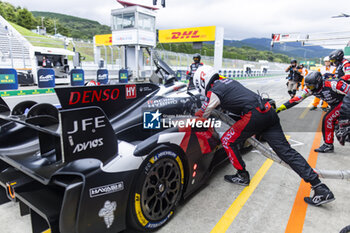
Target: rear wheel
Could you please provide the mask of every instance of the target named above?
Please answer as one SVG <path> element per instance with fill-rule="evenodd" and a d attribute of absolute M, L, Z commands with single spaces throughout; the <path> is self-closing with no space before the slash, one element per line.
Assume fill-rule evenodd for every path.
<path fill-rule="evenodd" d="M 156 229 L 162 226 L 171 218 L 182 195 L 184 180 L 184 173 L 182 161 L 177 154 L 168 148 L 162 148 L 149 156 L 141 166 L 134 190 L 131 194 L 129 205 L 129 224 L 134 228 L 138 230 L 147 231 Z"/>

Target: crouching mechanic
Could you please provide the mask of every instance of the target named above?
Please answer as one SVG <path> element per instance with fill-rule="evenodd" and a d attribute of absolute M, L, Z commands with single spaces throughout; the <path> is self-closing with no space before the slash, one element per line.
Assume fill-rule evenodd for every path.
<path fill-rule="evenodd" d="M 338 126 L 339 127 L 335 132 L 335 134 L 337 138 L 341 145 L 344 145 L 346 141 L 347 142 L 350 142 L 350 93 L 345 97 L 344 97 L 342 106 L 341 106 L 339 119 Z"/>
<path fill-rule="evenodd" d="M 324 115 L 322 125 L 322 129 L 323 139 L 325 143 L 315 150 L 315 152 L 327 153 L 335 151 L 333 146 L 335 125 L 339 117 L 339 111 L 342 104 L 342 101 L 345 95 L 350 92 L 350 86 L 346 84 L 343 80 L 324 80 L 320 72 L 313 72 L 308 75 L 305 79 L 305 83 L 306 87 L 301 95 L 293 98 L 280 106 L 276 111 L 279 112 L 292 107 L 303 101 L 306 98 L 313 95 L 328 103 L 331 109 Z"/>
<path fill-rule="evenodd" d="M 225 132 L 221 139 L 222 144 L 233 166 L 237 169 L 237 173 L 233 175 L 227 175 L 223 178 L 229 182 L 245 186 L 250 184 L 250 177 L 237 147 L 237 145 L 256 134 L 261 134 L 268 143 L 280 158 L 289 165 L 299 176 L 312 185 L 315 191 L 314 196 L 304 198 L 305 202 L 317 206 L 331 201 L 335 199 L 333 194 L 325 184 L 321 183 L 317 175 L 303 157 L 296 151 L 292 148 L 286 139 L 279 122 L 279 118 L 268 102 L 264 102 L 259 95 L 246 88 L 237 81 L 228 79 L 221 79 L 216 71 L 210 66 L 199 67 L 194 76 L 194 83 L 196 88 L 206 99 L 201 108 L 196 114 L 196 116 L 207 118 L 213 109 L 220 105 L 225 110 L 242 117 Z"/>

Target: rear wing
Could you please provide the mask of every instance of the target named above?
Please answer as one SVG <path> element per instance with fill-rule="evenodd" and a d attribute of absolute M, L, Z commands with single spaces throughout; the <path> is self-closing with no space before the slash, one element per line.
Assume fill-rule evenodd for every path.
<path fill-rule="evenodd" d="M 95 86 L 73 87 L 55 88 L 55 91 L 58 98 L 63 109 L 73 109 L 81 107 L 94 106 L 99 106 L 110 119 L 123 112 L 127 110 L 132 106 L 137 104 L 138 102 L 143 101 L 151 95 L 155 93 L 159 90 L 159 86 L 149 83 L 142 83 L 138 84 L 125 84 L 109 85 Z"/>
<path fill-rule="evenodd" d="M 15 123 L 23 125 L 37 132 L 39 143 L 39 151 L 34 155 L 33 154 L 20 156 L 11 154 L 3 151 L 0 155 L 2 160 L 36 178 L 40 178 L 44 183 L 48 183 L 52 175 L 63 166 L 73 161 L 87 158 L 98 159 L 104 164 L 116 156 L 118 151 L 117 142 L 113 129 L 105 113 L 100 107 L 92 106 L 80 108 L 59 110 L 51 104 L 35 104 L 31 101 L 26 101 L 19 104 L 11 111 L 5 102 L 0 98 L 0 120 Z M 40 158 L 50 158 L 50 162 L 39 166 L 35 165 L 34 156 Z"/>

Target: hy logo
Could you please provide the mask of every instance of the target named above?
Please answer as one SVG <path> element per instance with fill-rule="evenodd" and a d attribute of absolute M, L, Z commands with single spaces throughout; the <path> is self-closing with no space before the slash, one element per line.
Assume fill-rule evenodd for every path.
<path fill-rule="evenodd" d="M 144 129 L 160 129 L 161 124 L 160 120 L 161 112 L 160 114 L 158 109 L 156 112 L 144 112 L 143 121 L 143 125 Z"/>

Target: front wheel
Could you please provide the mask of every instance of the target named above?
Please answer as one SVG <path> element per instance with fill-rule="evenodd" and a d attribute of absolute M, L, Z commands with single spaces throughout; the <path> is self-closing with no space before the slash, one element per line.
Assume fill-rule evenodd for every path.
<path fill-rule="evenodd" d="M 164 225 L 172 216 L 181 197 L 184 183 L 184 173 L 182 161 L 176 153 L 168 148 L 163 148 L 149 155 L 141 166 L 139 174 L 136 178 L 135 187 L 131 193 L 128 210 L 129 214 L 129 225 L 130 225 L 137 230 L 146 231 L 154 230 Z"/>

